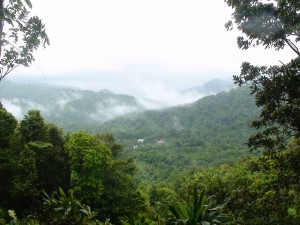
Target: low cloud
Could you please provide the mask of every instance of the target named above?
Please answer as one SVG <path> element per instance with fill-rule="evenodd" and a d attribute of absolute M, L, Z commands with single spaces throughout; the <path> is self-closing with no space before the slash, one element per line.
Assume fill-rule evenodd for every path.
<path fill-rule="evenodd" d="M 38 110 L 41 111 L 42 114 L 45 115 L 49 114 L 49 110 L 43 105 L 30 101 L 23 99 L 14 98 L 12 99 L 6 99 L 2 98 L 1 101 L 4 107 L 10 112 L 18 119 L 22 119 L 27 112 L 32 109 Z"/>
<path fill-rule="evenodd" d="M 32 109 L 39 110 L 46 120 L 53 121 L 57 121 L 62 120 L 62 123 L 67 122 L 68 119 L 73 117 L 78 118 L 78 122 L 87 121 L 104 122 L 126 114 L 137 113 L 146 110 L 152 110 L 190 103 L 204 97 L 204 94 L 192 90 L 183 92 L 173 87 L 171 80 L 165 79 L 160 81 L 148 79 L 143 79 L 136 76 L 131 76 L 128 80 L 129 82 L 118 83 L 118 85 L 126 86 L 127 89 L 132 91 L 136 101 L 132 98 L 124 96 L 105 95 L 102 99 L 97 99 L 94 94 L 88 96 L 88 92 L 81 92 L 78 90 L 73 90 L 56 89 L 55 94 L 50 98 L 43 99 L 44 96 L 34 98 L 37 102 L 31 100 L 25 96 L 22 98 L 5 98 L 0 99 L 6 109 L 12 113 L 17 119 L 22 119 L 27 112 Z M 177 130 L 181 128 L 180 122 L 174 117 L 174 126 Z M 85 108 L 80 104 L 84 103 Z"/>
<path fill-rule="evenodd" d="M 14 99 L 12 100 L 7 100 L 2 98 L 1 101 L 1 102 L 7 111 L 13 114 L 17 119 L 21 119 L 23 116 L 23 111 L 21 107 L 17 104 L 15 103 Z"/>
<path fill-rule="evenodd" d="M 57 102 L 57 104 L 60 109 L 64 109 L 64 108 L 69 102 L 73 100 L 80 99 L 82 96 L 78 93 L 74 93 L 76 92 L 69 94 L 67 94 L 67 93 L 63 91 L 62 94 L 61 98 L 57 99 L 56 104 Z"/>
<path fill-rule="evenodd" d="M 97 110 L 96 111 L 96 112 L 89 114 L 89 116 L 92 120 L 100 122 L 105 122 L 109 120 L 113 119 L 117 117 L 132 113 L 137 112 L 142 110 L 137 107 L 129 106 L 124 104 L 120 104 L 114 106 L 105 108 L 105 107 L 99 105 Z"/>
<path fill-rule="evenodd" d="M 152 109 L 157 109 L 165 107 L 169 107 L 172 106 L 185 104 L 193 102 L 203 97 L 204 97 L 204 95 L 193 91 L 187 92 L 181 92 L 168 86 L 167 85 L 160 82 L 148 83 L 141 82 L 137 82 L 136 86 L 139 95 L 138 100 L 141 104 L 145 106 L 145 108 Z"/>

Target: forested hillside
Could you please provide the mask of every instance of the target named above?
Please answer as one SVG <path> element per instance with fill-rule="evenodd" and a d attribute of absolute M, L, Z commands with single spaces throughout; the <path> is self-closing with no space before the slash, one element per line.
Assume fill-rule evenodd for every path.
<path fill-rule="evenodd" d="M 226 225 L 300 225 L 300 51 L 297 45 L 300 40 L 299 26 L 300 22 L 300 5 L 298 0 L 263 1 L 251 0 L 224 0 L 233 9 L 232 18 L 225 25 L 229 31 L 235 26 L 244 34 L 237 39 L 238 47 L 245 50 L 259 45 L 277 50 L 287 47 L 297 56 L 286 63 L 270 66 L 256 66 L 247 61 L 242 64 L 240 74 L 232 76 L 238 87 L 229 91 L 205 97 L 190 104 L 156 110 L 145 110 L 134 97 L 114 94 L 108 91 L 95 92 L 36 85 L 17 85 L 2 79 L 19 65 L 29 66 L 34 60 L 33 53 L 41 44 L 48 45 L 49 41 L 44 25 L 37 16 L 28 17 L 32 5 L 30 0 L 6 1 L 0 0 L 0 80 L 4 90 L 0 99 L 0 225 L 199 225 Z M 64 131 L 61 126 L 69 129 Z"/>
<path fill-rule="evenodd" d="M 56 85 L 44 84 L 39 84 L 17 83 L 4 79 L 1 83 L 1 88 L 0 99 L 5 107 L 9 110 L 20 120 L 30 109 L 36 109 L 40 110 L 46 121 L 55 123 L 67 130 L 76 130 L 85 129 L 96 124 L 101 124 L 117 117 L 147 110 L 151 105 L 151 108 L 161 108 L 165 107 L 163 103 L 148 99 L 121 94 L 115 94 L 108 90 L 92 91 Z M 220 92 L 232 88 L 232 82 L 228 84 L 228 81 L 214 79 L 200 86 L 195 87 L 178 94 L 179 95 L 193 95 L 196 100 L 198 96 L 204 96 Z"/>
<path fill-rule="evenodd" d="M 259 109 L 255 106 L 254 99 L 249 93 L 249 87 L 242 87 L 210 96 L 205 97 L 191 104 L 164 109 L 157 111 L 147 111 L 137 114 L 133 114 L 113 120 L 107 122 L 93 131 L 113 132 L 122 145 L 124 145 L 126 155 L 134 158 L 140 169 L 140 174 L 143 180 L 149 182 L 171 179 L 170 173 L 201 167 L 208 165 L 216 165 L 228 162 L 250 153 L 245 143 L 249 135 L 251 134 L 250 123 L 258 114 Z"/>
<path fill-rule="evenodd" d="M 299 147 L 297 141 L 291 141 L 288 151 L 273 158 L 265 157 L 240 157 L 249 151 L 245 148 L 240 150 L 231 144 L 232 148 L 213 150 L 213 148 L 189 147 L 190 142 L 183 142 L 181 146 L 165 138 L 156 143 L 145 139 L 123 140 L 126 148 L 123 154 L 122 146 L 116 143 L 112 134 L 108 133 L 91 135 L 85 132 L 65 133 L 53 124 L 46 123 L 38 111 L 32 110 L 19 122 L 1 106 L 0 113 L 1 132 L 0 151 L 1 196 L 0 207 L 0 222 L 7 224 L 92 224 L 96 225 L 123 224 L 172 224 L 172 221 L 182 221 L 172 209 L 185 210 L 196 206 L 203 216 L 208 212 L 214 212 L 213 217 L 203 217 L 203 221 L 217 219 L 225 224 L 230 221 L 234 224 L 269 224 L 276 223 L 298 225 L 299 199 Z M 237 93 L 248 92 L 248 87 L 221 94 L 230 96 Z M 203 208 L 195 203 L 200 200 L 208 204 L 209 208 Z M 189 214 L 187 219 L 192 220 L 195 214 Z M 189 106 L 201 105 L 201 100 Z M 219 142 L 226 143 L 226 134 L 224 134 L 225 140 Z M 195 110 L 198 114 L 202 110 Z M 226 118 L 233 118 L 227 114 Z M 241 158 L 233 161 L 232 158 Z M 207 103 L 207 98 L 202 101 Z M 127 156 L 133 156 L 134 160 Z M 198 194 L 198 190 L 204 190 Z"/>
<path fill-rule="evenodd" d="M 150 110 L 140 113 L 136 113 L 121 117 L 104 123 L 103 125 L 99 126 L 99 129 L 114 131 L 120 138 L 149 138 L 153 139 L 157 138 L 168 137 L 172 132 L 181 133 L 196 131 L 204 138 L 208 138 L 208 136 L 214 136 L 225 132 L 217 132 L 223 130 L 248 129 L 248 125 L 256 115 L 255 114 L 258 110 L 254 103 L 254 99 L 250 94 L 249 87 L 243 87 L 241 88 L 236 88 L 227 92 L 223 92 L 215 95 L 205 97 L 193 103 L 159 110 Z"/>
<path fill-rule="evenodd" d="M 133 157 L 139 169 L 138 178 L 145 182 L 154 183 L 167 179 L 172 179 L 169 175 L 178 171 L 187 171 L 208 165 L 217 165 L 231 161 L 249 153 L 245 143 L 251 132 L 250 123 L 258 114 L 258 109 L 255 105 L 253 97 L 249 93 L 249 87 L 236 88 L 229 91 L 205 97 L 189 104 L 156 110 L 146 110 L 134 97 L 125 95 L 117 95 L 108 91 L 92 92 L 60 87 L 41 85 L 17 84 L 6 80 L 3 84 L 2 98 L 6 104 L 10 103 L 21 110 L 39 109 L 46 121 L 57 124 L 67 130 L 85 130 L 93 133 L 106 132 L 112 132 L 124 147 L 124 156 Z M 202 87 L 208 91 L 213 91 L 212 83 L 216 83 L 215 88 L 226 88 L 221 81 L 213 80 Z M 108 120 L 118 115 L 116 119 Z"/>
<path fill-rule="evenodd" d="M 1 93 L 0 98 L 3 104 L 14 113 L 17 117 L 22 118 L 29 109 L 39 109 L 47 121 L 55 123 L 68 130 L 79 130 L 83 124 L 87 124 L 102 123 L 118 116 L 134 112 L 142 111 L 146 108 L 140 104 L 133 96 L 119 94 L 115 94 L 107 90 L 104 90 L 97 92 L 77 89 L 50 85 L 32 84 L 20 84 L 5 80 L 1 84 Z"/>

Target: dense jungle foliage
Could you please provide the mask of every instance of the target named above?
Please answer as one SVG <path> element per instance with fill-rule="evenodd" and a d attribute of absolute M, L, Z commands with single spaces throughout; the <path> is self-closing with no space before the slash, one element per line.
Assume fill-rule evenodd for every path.
<path fill-rule="evenodd" d="M 128 157 L 133 157 L 140 169 L 138 173 L 142 180 L 149 183 L 162 180 L 172 182 L 173 176 L 178 176 L 178 171 L 192 170 L 209 165 L 217 165 L 229 162 L 250 153 L 245 143 L 250 135 L 253 131 L 250 127 L 251 121 L 259 114 L 259 109 L 255 106 L 254 99 L 249 93 L 249 87 L 242 87 L 214 95 L 205 97 L 191 104 L 153 111 L 147 111 L 118 118 L 107 122 L 91 130 L 105 132 L 112 131 L 124 148 L 124 154 Z M 258 154 L 258 152 L 254 152 L 251 154 Z"/>
<path fill-rule="evenodd" d="M 254 118 L 257 109 L 253 105 L 253 98 L 248 99 L 239 94 L 241 90 L 248 92 L 246 88 L 202 99 L 187 107 L 177 107 L 160 112 L 148 112 L 134 116 L 130 119 L 118 120 L 105 124 L 110 127 L 115 123 L 117 128 L 132 127 L 128 131 L 116 130 L 116 136 L 125 147 L 126 152 L 109 132 L 91 134 L 85 131 L 66 133 L 54 124 L 46 122 L 39 110 L 31 110 L 19 121 L 0 104 L 0 224 L 64 225 L 69 224 L 136 224 L 173 224 L 202 225 L 231 224 L 268 225 L 277 224 L 296 225 L 300 224 L 300 158 L 299 63 L 300 53 L 296 45 L 300 38 L 299 28 L 300 18 L 300 4 L 298 0 L 278 0 L 270 1 L 248 0 L 224 0 L 233 9 L 232 20 L 227 23 L 227 28 L 231 30 L 234 23 L 245 36 L 238 38 L 238 46 L 243 49 L 260 45 L 278 50 L 288 46 L 298 56 L 287 64 L 257 67 L 247 62 L 243 63 L 240 75 L 234 77 L 235 82 L 240 86 L 248 84 L 260 111 L 258 117 Z M 20 1 L 10 1 L 7 10 L 2 9 L 4 0 L 0 0 L 0 32 L 2 33 L 4 21 L 17 25 L 11 37 L 17 45 L 17 34 L 25 31 L 25 45 L 21 48 L 28 54 L 19 54 L 14 48 L 4 49 L 6 42 L 2 42 L 0 48 L 6 54 L 1 59 L 0 80 L 18 65 L 28 66 L 33 60 L 32 52 L 42 43 L 48 44 L 49 40 L 39 19 L 35 17 L 27 21 L 23 19 L 24 3 Z M 260 153 L 256 155 L 246 155 L 242 145 L 249 132 L 253 132 L 247 142 L 249 148 Z M 36 28 L 36 34 L 25 28 L 27 22 Z M 247 126 L 251 120 L 255 133 Z M 12 62 L 9 60 L 15 53 L 17 57 Z M 26 5 L 31 8 L 30 0 L 25 0 Z M 210 101 L 215 102 L 215 107 L 211 107 Z M 137 175 L 137 167 L 141 171 Z M 0 35 L 5 39 L 5 34 Z"/>
<path fill-rule="evenodd" d="M 167 105 L 159 101 L 149 100 L 128 95 L 114 93 L 108 90 L 93 91 L 70 87 L 55 85 L 47 83 L 45 84 L 15 81 L 7 79 L 3 79 L 0 84 L 1 95 L 0 100 L 7 108 L 11 112 L 20 120 L 30 109 L 36 109 L 40 111 L 46 121 L 56 124 L 65 130 L 72 131 L 84 129 L 90 131 L 98 132 L 98 128 L 105 122 L 121 116 L 142 112 L 150 108 L 166 108 Z M 227 80 L 213 79 L 199 86 L 177 93 L 181 96 L 192 96 L 195 100 L 201 97 L 218 93 L 233 88 L 234 85 L 231 80 Z"/>
<path fill-rule="evenodd" d="M 73 133 L 65 133 L 56 126 L 45 122 L 39 111 L 31 109 L 19 123 L 4 107 L 0 110 L 1 134 L 1 154 L 0 159 L 1 187 L 1 223 L 6 224 L 132 224 L 170 224 L 180 221 L 193 221 L 195 217 L 188 213 L 191 207 L 196 207 L 203 214 L 202 221 L 209 221 L 215 225 L 217 221 L 225 223 L 229 221 L 233 224 L 298 224 L 300 220 L 299 215 L 299 189 L 300 161 L 299 148 L 296 141 L 291 141 L 286 152 L 273 157 L 261 156 L 247 156 L 235 162 L 231 160 L 216 167 L 218 163 L 195 165 L 190 170 L 188 164 L 192 161 L 186 161 L 186 170 L 180 158 L 170 159 L 172 147 L 167 145 L 161 146 L 146 157 L 142 153 L 137 160 L 139 171 L 135 162 L 128 153 L 124 154 L 122 146 L 116 143 L 112 133 L 92 134 L 81 131 Z M 193 154 L 187 151 L 178 154 L 184 155 L 197 162 L 194 158 L 200 155 L 207 161 L 215 154 L 220 157 L 228 157 L 225 153 L 218 154 L 219 149 L 209 153 L 205 151 Z M 160 157 L 173 161 L 171 165 L 166 164 L 161 167 Z M 217 208 L 212 217 L 206 217 L 205 210 Z M 190 205 L 196 199 L 204 199 L 203 205 Z M 226 150 L 229 160 L 231 151 Z M 196 196 L 194 192 L 195 188 L 199 191 Z M 152 161 L 147 161 L 150 156 L 152 154 Z M 152 178 L 151 182 L 145 179 L 148 177 Z M 157 173 L 150 177 L 149 173 Z M 148 151 L 152 150 L 149 144 Z M 148 152 L 146 147 L 143 151 Z M 178 210 L 183 212 L 178 214 Z"/>

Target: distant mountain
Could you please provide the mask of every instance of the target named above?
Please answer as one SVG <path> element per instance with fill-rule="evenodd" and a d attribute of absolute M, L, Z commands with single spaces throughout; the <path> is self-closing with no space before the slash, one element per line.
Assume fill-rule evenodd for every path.
<path fill-rule="evenodd" d="M 89 91 L 52 85 L 28 84 L 21 84 L 12 82 L 8 80 L 4 80 L 1 84 L 0 95 L 0 100 L 7 109 L 20 119 L 31 109 L 36 109 L 40 110 L 45 119 L 50 122 L 56 123 L 62 127 L 68 129 L 74 129 L 79 128 L 79 125 L 84 124 L 102 123 L 119 116 L 134 112 L 139 112 L 145 110 L 144 106 L 139 103 L 133 96 L 119 94 L 115 94 L 108 90 L 100 90 L 99 92 Z"/>
<path fill-rule="evenodd" d="M 93 133 L 112 132 L 120 144 L 124 146 L 124 154 L 129 157 L 133 157 L 137 164 L 140 172 L 140 179 L 150 181 L 165 180 L 172 179 L 172 173 L 176 178 L 176 171 L 181 171 L 207 165 L 216 165 L 230 161 L 250 153 L 245 144 L 244 144 L 252 131 L 250 127 L 251 122 L 258 114 L 259 110 L 256 106 L 253 96 L 250 96 L 249 87 L 234 88 L 228 91 L 232 86 L 228 85 L 222 81 L 214 80 L 200 87 L 191 89 L 206 94 L 216 92 L 220 93 L 202 98 L 190 104 L 154 110 L 147 110 L 139 100 L 132 96 L 115 94 L 108 90 L 101 90 L 97 92 L 45 85 L 16 84 L 7 80 L 1 83 L 0 100 L 6 108 L 20 119 L 30 109 L 37 109 L 41 111 L 46 121 L 55 123 L 66 130 L 86 130 Z"/>
<path fill-rule="evenodd" d="M 55 123 L 67 130 L 74 130 L 92 126 L 96 124 L 100 124 L 120 116 L 144 111 L 149 108 L 156 109 L 166 107 L 163 103 L 158 100 L 154 101 L 132 96 L 119 94 L 115 94 L 109 90 L 104 89 L 97 92 L 84 90 L 78 88 L 62 86 L 51 84 L 36 84 L 16 83 L 5 79 L 0 84 L 0 100 L 7 109 L 20 119 L 31 109 L 36 109 L 40 110 L 46 121 Z M 226 90 L 230 87 L 229 82 L 218 80 L 213 80 L 201 86 L 192 88 L 183 93 L 178 93 L 178 98 L 185 98 L 194 100 L 204 96 Z"/>
<path fill-rule="evenodd" d="M 99 90 L 100 93 L 113 94 L 113 92 L 107 89 L 103 89 Z"/>
<path fill-rule="evenodd" d="M 190 104 L 158 110 L 146 111 L 120 117 L 116 119 L 105 122 L 103 125 L 90 127 L 94 132 L 100 132 L 111 131 L 125 148 L 125 153 L 135 159 L 142 171 L 141 176 L 143 180 L 162 179 L 171 179 L 167 176 L 177 170 L 180 171 L 188 168 L 225 163 L 248 154 L 249 151 L 245 143 L 252 131 L 250 127 L 251 122 L 258 114 L 259 110 L 256 106 L 253 96 L 250 96 L 250 92 L 248 87 L 242 87 L 233 89 L 227 92 L 223 92 L 212 96 L 208 96 Z M 159 177 L 165 175 L 168 177 Z"/>
<path fill-rule="evenodd" d="M 206 95 L 210 95 L 219 93 L 223 91 L 227 91 L 231 89 L 236 87 L 236 85 L 234 85 L 233 81 L 230 80 L 214 79 L 207 82 L 201 86 L 194 87 L 186 90 L 183 92 L 192 92 L 201 94 Z"/>
<path fill-rule="evenodd" d="M 162 137 L 171 137 L 173 132 L 184 133 L 193 129 L 201 131 L 202 135 L 207 134 L 214 136 L 219 135 L 218 131 L 224 133 L 224 129 L 229 130 L 235 130 L 238 132 L 237 136 L 242 136 L 241 129 L 248 129 L 250 123 L 259 111 L 255 104 L 253 96 L 250 96 L 250 92 L 248 87 L 242 87 L 233 89 L 227 92 L 223 92 L 215 95 L 205 97 L 193 103 L 184 105 L 161 109 L 162 110 L 150 110 L 123 116 L 106 122 L 101 127 L 102 130 L 110 130 L 119 134 L 119 136 L 132 134 L 134 138 L 146 138 L 156 139 Z"/>

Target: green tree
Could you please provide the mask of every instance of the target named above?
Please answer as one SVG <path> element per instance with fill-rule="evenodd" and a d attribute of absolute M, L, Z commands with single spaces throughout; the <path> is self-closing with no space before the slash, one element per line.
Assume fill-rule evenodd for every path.
<path fill-rule="evenodd" d="M 17 121 L 12 114 L 8 112 L 4 109 L 0 109 L 0 175 L 1 179 L 0 186 L 0 207 L 7 205 L 10 197 L 10 191 L 12 187 L 16 171 L 17 161 L 16 163 L 15 153 L 12 148 L 16 134 Z"/>
<path fill-rule="evenodd" d="M 110 150 L 112 154 L 113 158 L 117 159 L 120 155 L 123 149 L 121 145 L 115 143 L 115 139 L 112 133 L 108 132 L 109 133 L 99 134 L 95 135 L 95 140 L 96 140 L 100 143 L 102 143 L 106 145 Z"/>
<path fill-rule="evenodd" d="M 54 191 L 60 186 L 64 188 L 69 188 L 69 176 L 68 156 L 64 150 L 63 132 L 53 125 L 46 124 L 38 111 L 34 110 L 30 111 L 21 122 L 19 127 L 17 121 L 10 113 L 5 110 L 0 110 L 0 122 L 1 126 L 0 131 L 1 135 L 0 150 L 0 168 L 1 182 L 0 187 L 1 191 L 1 195 L 0 207 L 11 208 L 15 209 L 19 215 L 24 209 L 29 210 L 39 205 L 39 193 L 43 190 L 50 192 Z"/>
<path fill-rule="evenodd" d="M 21 139 L 23 143 L 27 143 L 36 141 L 47 142 L 48 142 L 49 139 L 48 134 L 48 129 L 43 117 L 41 116 L 40 111 L 36 110 L 29 110 L 27 114 L 28 115 L 25 115 L 23 120 L 20 122 L 20 126 L 19 130 L 21 135 Z"/>
<path fill-rule="evenodd" d="M 50 43 L 47 35 L 45 31 L 45 27 L 41 20 L 36 16 L 29 17 L 29 11 L 32 7 L 30 0 L 11 0 L 7 1 L 3 0 L 0 0 L 0 81 L 15 68 L 20 65 L 28 67 L 34 60 L 33 52 L 42 44 L 44 47 Z"/>
<path fill-rule="evenodd" d="M 0 186 L 0 207 L 3 207 L 7 209 L 11 208 L 15 209 L 18 213 L 27 208 L 31 207 L 33 203 L 33 199 L 37 194 L 35 186 L 37 177 L 34 152 L 26 146 L 22 145 L 17 134 L 17 120 L 12 115 L 12 114 L 3 109 L 4 110 L 0 110 L 0 131 L 1 135 L 0 140 L 0 175 L 1 179 Z"/>
<path fill-rule="evenodd" d="M 98 207 L 99 211 L 99 218 L 103 219 L 107 218 L 111 218 L 112 223 L 116 224 L 120 224 L 121 218 L 128 217 L 132 216 L 144 211 L 146 209 L 145 200 L 141 192 L 137 188 L 137 186 L 134 181 L 133 176 L 136 170 L 136 167 L 132 159 L 127 160 L 112 160 L 112 167 L 106 167 L 105 172 L 103 178 L 103 192 L 100 203 Z"/>
<path fill-rule="evenodd" d="M 97 143 L 101 143 L 108 147 L 110 151 L 111 155 L 111 166 L 105 167 L 102 179 L 103 183 L 103 193 L 101 197 L 101 202 L 97 207 L 99 211 L 99 218 L 103 220 L 106 218 L 111 218 L 111 222 L 115 224 L 120 224 L 121 218 L 128 217 L 135 215 L 145 210 L 145 200 L 142 195 L 140 191 L 138 190 L 133 178 L 137 170 L 134 161 L 131 159 L 122 159 L 121 154 L 122 150 L 122 146 L 115 143 L 115 139 L 111 133 L 105 133 L 100 135 L 99 134 L 94 137 Z"/>
<path fill-rule="evenodd" d="M 70 175 L 69 156 L 64 147 L 65 142 L 63 130 L 58 128 L 58 127 L 53 124 L 47 124 L 48 128 L 49 137 L 49 141 L 52 145 L 53 146 L 52 150 L 51 155 L 52 158 L 48 159 L 49 162 L 51 167 L 52 172 L 50 170 L 50 174 L 56 174 L 55 178 L 53 177 L 55 181 L 51 181 L 51 183 L 55 183 L 56 184 L 55 188 L 56 190 L 59 186 L 65 190 L 68 190 L 70 187 Z M 51 190 L 50 192 L 55 190 Z"/>
<path fill-rule="evenodd" d="M 170 214 L 169 209 L 165 207 L 167 203 L 174 202 L 178 199 L 178 197 L 177 193 L 173 190 L 171 185 L 166 183 L 159 183 L 151 186 L 150 193 L 148 194 L 149 196 L 149 200 L 152 207 L 155 211 L 154 211 L 156 218 L 159 214 L 159 217 L 164 218 L 168 218 Z"/>
<path fill-rule="evenodd" d="M 38 177 L 35 185 L 38 190 L 44 190 L 49 193 L 55 191 L 58 187 L 69 188 L 69 181 L 70 183 L 69 175 L 69 171 L 67 158 L 63 151 L 64 149 L 59 150 L 54 147 L 51 143 L 43 142 L 30 142 L 27 146 L 33 151 L 35 160 L 35 164 Z"/>
<path fill-rule="evenodd" d="M 253 121 L 252 126 L 258 130 L 256 133 L 249 138 L 248 145 L 251 149 L 256 149 L 262 147 L 266 149 L 269 153 L 284 149 L 289 139 L 294 136 L 298 141 L 300 137 L 300 111 L 299 107 L 300 99 L 300 79 L 299 72 L 300 52 L 296 45 L 300 38 L 300 16 L 299 12 L 300 8 L 300 2 L 297 0 L 287 0 L 265 1 L 251 0 L 247 1 L 241 0 L 224 0 L 228 5 L 234 9 L 233 17 L 233 21 L 229 21 L 226 25 L 227 29 L 232 29 L 234 21 L 238 29 L 242 31 L 244 35 L 237 38 L 239 48 L 243 49 L 247 49 L 251 47 L 261 45 L 267 48 L 282 49 L 286 46 L 290 47 L 297 56 L 297 57 L 287 64 L 277 65 L 268 67 L 266 66 L 254 66 L 247 62 L 243 62 L 240 76 L 234 76 L 235 83 L 241 85 L 250 83 L 251 94 L 256 95 L 256 105 L 262 108 L 260 116 L 257 120 Z"/>
<path fill-rule="evenodd" d="M 16 210 L 18 215 L 23 215 L 24 211 L 28 213 L 31 209 L 39 205 L 39 198 L 40 192 L 37 188 L 38 175 L 36 167 L 36 160 L 34 151 L 26 145 L 17 149 L 16 161 L 17 161 L 16 167 L 16 171 L 13 178 L 13 185 L 10 191 L 10 198 L 8 203 L 10 204 L 10 208 Z"/>
<path fill-rule="evenodd" d="M 12 114 L 8 112 L 4 109 L 0 109 L 0 148 L 3 147 L 9 147 L 11 144 L 12 139 L 15 135 L 17 125 L 17 121 Z"/>
<path fill-rule="evenodd" d="M 207 195 L 214 195 L 217 204 L 222 204 L 226 199 L 230 199 L 224 208 L 224 212 L 230 215 L 235 219 L 233 224 L 254 225 L 283 224 L 289 224 L 294 225 L 299 224 L 299 196 L 300 191 L 299 186 L 300 173 L 299 166 L 300 155 L 299 146 L 295 146 L 293 150 L 284 152 L 279 160 L 274 160 L 264 156 L 260 158 L 250 157 L 244 158 L 233 164 L 227 165 L 225 164 L 218 167 L 214 167 L 204 168 L 181 184 L 182 186 L 180 193 L 185 194 L 187 186 L 197 185 L 202 189 L 206 190 Z"/>
<path fill-rule="evenodd" d="M 74 191 L 74 195 L 78 198 L 82 199 L 84 203 L 86 203 L 92 206 L 99 204 L 103 193 L 103 180 L 104 172 L 106 168 L 111 166 L 111 156 L 110 151 L 105 145 L 97 143 L 92 136 L 82 131 L 77 133 L 72 134 L 66 144 L 66 149 L 69 154 L 69 158 L 71 174 L 71 187 Z"/>
<path fill-rule="evenodd" d="M 299 28 L 300 18 L 299 12 L 300 4 L 298 0 L 276 0 L 272 1 L 250 0 L 224 0 L 228 5 L 234 9 L 234 13 L 232 15 L 232 20 L 228 21 L 226 24 L 227 29 L 233 29 L 233 21 L 237 25 L 237 29 L 243 32 L 244 36 L 239 36 L 237 40 L 239 48 L 246 49 L 260 45 L 262 45 L 266 48 L 274 48 L 277 50 L 283 49 L 287 45 L 300 57 L 300 53 L 297 47 L 293 42 L 298 42 L 300 38 Z"/>

